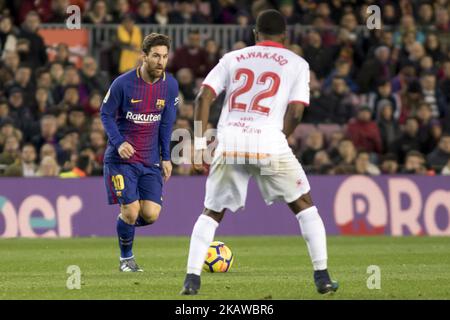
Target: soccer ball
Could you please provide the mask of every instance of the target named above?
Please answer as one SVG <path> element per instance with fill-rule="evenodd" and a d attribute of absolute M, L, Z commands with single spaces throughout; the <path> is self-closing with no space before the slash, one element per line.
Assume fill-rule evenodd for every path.
<path fill-rule="evenodd" d="M 230 248 L 226 246 L 223 242 L 215 241 L 211 243 L 207 253 L 203 267 L 203 270 L 209 272 L 225 272 L 229 271 L 232 265 L 234 260 L 234 256 Z"/>

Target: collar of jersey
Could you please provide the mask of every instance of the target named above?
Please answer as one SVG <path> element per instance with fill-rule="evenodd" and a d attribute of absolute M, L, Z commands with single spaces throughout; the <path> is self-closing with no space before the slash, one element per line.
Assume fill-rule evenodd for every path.
<path fill-rule="evenodd" d="M 283 48 L 285 47 L 280 43 L 274 41 L 266 40 L 267 41 L 262 41 L 257 43 L 256 45 L 263 46 L 269 46 Z"/>

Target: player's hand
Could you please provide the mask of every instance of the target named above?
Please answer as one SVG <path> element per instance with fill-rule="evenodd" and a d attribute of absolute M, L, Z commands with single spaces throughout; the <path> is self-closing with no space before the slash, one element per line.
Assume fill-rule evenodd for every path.
<path fill-rule="evenodd" d="M 118 152 L 121 158 L 124 159 L 129 159 L 134 155 L 135 151 L 135 150 L 132 145 L 125 141 L 125 142 L 122 143 L 118 149 Z"/>
<path fill-rule="evenodd" d="M 205 150 L 195 150 L 194 155 L 194 160 L 193 167 L 195 171 L 199 173 L 203 173 L 204 172 L 203 159 L 203 151 Z"/>
<path fill-rule="evenodd" d="M 171 175 L 172 171 L 172 165 L 170 160 L 168 161 L 162 161 L 162 168 L 164 180 L 164 182 L 168 181 Z"/>

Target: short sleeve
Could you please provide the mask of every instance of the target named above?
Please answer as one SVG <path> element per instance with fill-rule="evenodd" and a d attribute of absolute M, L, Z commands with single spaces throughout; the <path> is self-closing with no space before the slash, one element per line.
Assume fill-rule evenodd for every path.
<path fill-rule="evenodd" d="M 225 88 L 227 84 L 228 74 L 228 70 L 226 66 L 226 61 L 225 56 L 220 59 L 218 64 L 211 70 L 203 82 L 201 86 L 206 86 L 213 90 L 217 97 Z"/>
<path fill-rule="evenodd" d="M 306 105 L 309 105 L 310 99 L 310 90 L 309 86 L 310 78 L 310 72 L 308 63 L 304 63 L 302 68 L 300 69 L 299 73 L 295 79 L 295 82 L 292 88 L 289 96 L 288 103 L 300 102 Z"/>

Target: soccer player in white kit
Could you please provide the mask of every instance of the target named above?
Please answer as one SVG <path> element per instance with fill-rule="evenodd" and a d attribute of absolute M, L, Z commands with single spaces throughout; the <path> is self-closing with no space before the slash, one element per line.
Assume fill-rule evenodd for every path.
<path fill-rule="evenodd" d="M 337 291 L 338 283 L 331 280 L 327 270 L 327 253 L 325 228 L 310 195 L 310 186 L 304 171 L 288 145 L 286 137 L 292 133 L 309 101 L 309 66 L 307 62 L 283 46 L 286 35 L 286 24 L 282 15 L 276 10 L 265 10 L 258 15 L 255 29 L 256 45 L 225 54 L 205 79 L 195 102 L 195 120 L 202 122 L 202 134 L 195 137 L 194 146 L 197 156 L 207 148 L 206 137 L 202 136 L 206 130 L 210 107 L 213 101 L 223 90 L 226 94 L 218 126 L 217 138 L 218 142 L 206 184 L 205 209 L 196 222 L 191 236 L 186 278 L 181 294 L 186 295 L 196 295 L 200 288 L 200 275 L 209 245 L 213 241 L 215 232 L 227 209 L 235 211 L 245 205 L 249 177 L 254 177 L 266 203 L 270 204 L 278 199 L 286 202 L 297 218 L 311 258 L 314 270 L 314 280 L 318 292 L 322 294 Z"/>

